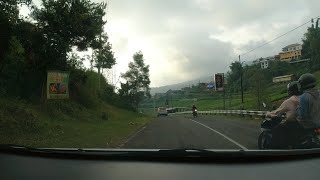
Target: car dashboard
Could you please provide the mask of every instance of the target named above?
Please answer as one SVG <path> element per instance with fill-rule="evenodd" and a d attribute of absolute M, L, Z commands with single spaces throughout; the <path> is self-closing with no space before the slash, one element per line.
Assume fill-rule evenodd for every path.
<path fill-rule="evenodd" d="M 101 159 L 97 158 L 78 158 L 74 155 L 63 159 L 63 156 L 56 157 L 48 156 L 35 156 L 35 154 L 29 155 L 25 153 L 16 153 L 0 152 L 0 169 L 1 167 L 0 179 L 31 179 L 35 180 L 40 179 L 117 179 L 121 180 L 128 179 L 150 179 L 154 180 L 161 179 L 181 179 L 185 180 L 198 179 L 219 179 L 228 180 L 243 179 L 247 180 L 254 179 L 305 179 L 320 179 L 319 171 L 320 157 L 316 156 L 313 158 L 296 158 L 278 161 L 277 160 L 263 161 L 251 159 L 246 160 L 244 157 L 241 161 L 234 160 L 226 161 L 221 161 L 221 159 L 210 158 L 206 161 L 197 161 L 197 158 L 193 158 L 192 161 L 185 159 L 180 160 L 176 158 L 173 160 L 167 157 L 151 159 L 153 158 L 119 158 L 105 158 Z"/>

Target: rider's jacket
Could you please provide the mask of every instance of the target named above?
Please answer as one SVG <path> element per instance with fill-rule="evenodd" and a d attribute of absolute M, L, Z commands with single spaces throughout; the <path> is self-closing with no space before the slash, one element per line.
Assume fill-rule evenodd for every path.
<path fill-rule="evenodd" d="M 304 128 L 311 128 L 320 127 L 320 95 L 319 91 L 314 88 L 312 89 L 307 90 L 300 96 L 299 101 L 300 101 L 299 105 L 297 109 L 297 120 L 302 124 Z"/>

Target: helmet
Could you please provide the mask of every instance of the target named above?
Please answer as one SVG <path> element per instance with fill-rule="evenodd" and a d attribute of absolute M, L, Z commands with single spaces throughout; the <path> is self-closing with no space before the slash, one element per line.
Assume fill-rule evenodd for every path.
<path fill-rule="evenodd" d="M 296 81 L 292 81 L 294 82 L 290 82 L 287 86 L 287 91 L 289 96 L 298 95 L 300 95 L 298 86 L 298 82 Z"/>
<path fill-rule="evenodd" d="M 298 85 L 300 89 L 300 90 L 304 91 L 305 90 L 310 89 L 316 86 L 316 80 L 315 76 L 309 73 L 308 73 L 301 75 L 298 81 L 299 84 Z"/>

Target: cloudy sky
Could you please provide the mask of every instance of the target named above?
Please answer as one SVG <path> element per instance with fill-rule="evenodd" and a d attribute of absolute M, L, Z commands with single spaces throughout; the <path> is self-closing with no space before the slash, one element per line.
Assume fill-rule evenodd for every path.
<path fill-rule="evenodd" d="M 154 0 L 108 0 L 107 24 L 105 28 L 109 35 L 118 64 L 113 69 L 116 77 L 127 70 L 127 65 L 132 59 L 133 53 L 141 50 L 145 56 L 146 63 L 150 65 L 151 87 L 160 86 L 190 80 L 220 72 L 226 72 L 230 63 L 238 59 L 238 55 L 258 46 L 306 22 L 312 18 L 320 15 L 318 9 L 320 5 L 320 0 L 223 0 Z M 309 24 L 284 37 L 242 57 L 243 61 L 249 61 L 261 57 L 275 55 L 285 46 L 292 43 L 299 43 Z M 103 0 L 92 0 L 100 3 Z"/>

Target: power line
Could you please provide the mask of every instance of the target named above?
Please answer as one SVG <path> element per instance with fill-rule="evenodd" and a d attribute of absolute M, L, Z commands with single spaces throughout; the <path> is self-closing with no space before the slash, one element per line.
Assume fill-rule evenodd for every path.
<path fill-rule="evenodd" d="M 302 27 L 312 21 L 313 20 L 310 20 L 298 26 L 283 34 L 263 44 L 261 44 L 261 45 L 254 48 L 240 55 L 241 56 L 243 56 L 252 52 L 268 44 L 269 44 L 274 41 L 294 31 L 297 29 L 301 28 Z M 320 16 L 318 16 L 313 19 L 316 19 L 320 17 Z"/>

